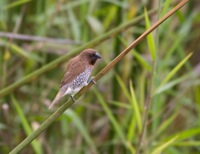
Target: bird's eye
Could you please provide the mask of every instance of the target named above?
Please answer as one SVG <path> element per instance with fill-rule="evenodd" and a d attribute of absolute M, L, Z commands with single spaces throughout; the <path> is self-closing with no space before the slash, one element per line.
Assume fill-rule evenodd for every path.
<path fill-rule="evenodd" d="M 92 58 L 96 56 L 93 54 L 90 55 L 91 59 Z"/>

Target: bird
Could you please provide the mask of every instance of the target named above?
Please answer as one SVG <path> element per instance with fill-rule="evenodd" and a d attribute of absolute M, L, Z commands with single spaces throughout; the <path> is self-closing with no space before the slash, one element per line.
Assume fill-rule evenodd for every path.
<path fill-rule="evenodd" d="M 92 81 L 92 82 L 96 83 L 92 78 L 89 80 L 88 80 L 90 76 L 95 64 L 97 60 L 102 58 L 101 56 L 96 50 L 92 49 L 85 49 L 79 54 L 70 60 L 69 61 L 67 65 L 67 69 L 61 82 L 60 88 L 57 94 L 49 107 L 49 109 L 50 109 L 61 100 L 62 97 L 69 94 L 71 98 L 75 101 L 74 97 L 73 97 L 81 88 L 85 86 L 90 82 Z"/>

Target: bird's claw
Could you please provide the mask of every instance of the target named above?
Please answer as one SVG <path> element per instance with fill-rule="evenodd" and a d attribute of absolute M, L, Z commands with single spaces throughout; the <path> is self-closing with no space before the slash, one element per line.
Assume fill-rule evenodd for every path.
<path fill-rule="evenodd" d="M 91 77 L 88 82 L 88 83 L 93 82 L 95 84 L 98 82 L 94 81 L 94 77 Z"/>
<path fill-rule="evenodd" d="M 72 96 L 74 95 L 70 95 L 70 97 L 75 103 L 76 101 L 76 99 Z"/>

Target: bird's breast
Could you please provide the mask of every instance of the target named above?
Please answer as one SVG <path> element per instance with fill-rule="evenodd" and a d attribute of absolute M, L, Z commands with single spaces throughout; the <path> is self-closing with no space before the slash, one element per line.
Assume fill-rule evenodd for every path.
<path fill-rule="evenodd" d="M 86 82 L 87 82 L 88 79 L 91 73 L 92 69 L 88 67 L 86 67 L 86 69 L 81 73 L 79 73 L 81 74 L 77 76 L 74 81 L 74 86 L 80 86 Z"/>
<path fill-rule="evenodd" d="M 87 67 L 86 68 L 82 73 L 81 73 L 71 82 L 69 86 L 72 90 L 73 92 L 71 93 L 75 93 L 77 92 L 84 86 L 85 86 L 91 73 L 92 69 L 93 68 Z"/>

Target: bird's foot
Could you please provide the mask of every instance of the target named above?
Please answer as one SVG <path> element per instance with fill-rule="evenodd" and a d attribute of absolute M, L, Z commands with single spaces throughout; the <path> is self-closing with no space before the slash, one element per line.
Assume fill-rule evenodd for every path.
<path fill-rule="evenodd" d="M 70 95 L 70 97 L 75 103 L 76 101 L 76 99 L 72 96 L 74 95 Z"/>
<path fill-rule="evenodd" d="M 94 77 L 91 77 L 88 82 L 88 85 L 91 81 L 92 82 L 95 84 L 98 82 L 94 81 Z"/>

